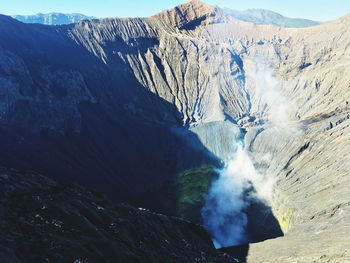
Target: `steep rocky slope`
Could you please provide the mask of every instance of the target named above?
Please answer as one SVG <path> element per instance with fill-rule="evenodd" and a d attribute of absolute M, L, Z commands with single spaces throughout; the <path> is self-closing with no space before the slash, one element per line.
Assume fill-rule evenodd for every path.
<path fill-rule="evenodd" d="M 347 261 L 349 256 L 346 246 L 349 242 L 349 168 L 349 90 L 350 17 L 346 16 L 331 23 L 304 29 L 288 29 L 250 24 L 237 20 L 218 9 L 194 0 L 146 19 L 106 19 L 80 22 L 74 25 L 62 26 L 53 28 L 39 25 L 25 25 L 7 17 L 0 17 L 0 51 L 1 140 L 3 147 L 0 152 L 2 162 L 47 172 L 53 176 L 71 179 L 93 185 L 122 199 L 140 196 L 150 198 L 148 204 L 169 211 L 176 205 L 176 192 L 164 186 L 179 172 L 205 164 L 220 166 L 217 159 L 227 160 L 234 146 L 230 146 L 231 140 L 241 139 L 259 171 L 275 180 L 273 196 L 269 204 L 286 236 L 280 238 L 250 245 L 248 262 L 276 262 Z M 261 220 L 262 224 L 269 225 L 268 221 Z"/>
<path fill-rule="evenodd" d="M 15 263 L 24 262 L 119 262 L 231 262 L 236 260 L 227 254 L 217 252 L 211 242 L 210 237 L 201 226 L 176 218 L 154 213 L 141 208 L 137 209 L 125 204 L 114 205 L 107 197 L 96 192 L 92 192 L 76 185 L 61 185 L 41 175 L 31 172 L 26 172 L 0 167 L 0 201 L 1 205 L 0 218 L 1 237 L 0 242 L 0 254 L 1 262 Z"/>

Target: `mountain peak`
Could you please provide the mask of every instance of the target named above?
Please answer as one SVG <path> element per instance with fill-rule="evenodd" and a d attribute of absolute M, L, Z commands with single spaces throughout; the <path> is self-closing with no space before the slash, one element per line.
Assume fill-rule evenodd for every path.
<path fill-rule="evenodd" d="M 210 17 L 215 17 L 218 13 L 222 13 L 216 7 L 209 5 L 198 0 L 189 0 L 184 3 L 174 8 L 160 13 L 153 16 L 153 17 L 161 20 L 172 27 L 182 29 L 190 29 L 195 26 L 200 24 L 205 20 Z"/>

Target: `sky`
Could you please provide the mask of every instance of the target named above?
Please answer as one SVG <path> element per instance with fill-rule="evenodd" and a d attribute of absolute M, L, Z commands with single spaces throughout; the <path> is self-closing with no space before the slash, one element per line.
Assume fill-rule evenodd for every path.
<path fill-rule="evenodd" d="M 0 14 L 12 15 L 17 14 L 26 15 L 30 14 L 54 12 L 71 13 L 79 13 L 100 18 L 105 17 L 142 17 L 149 16 L 167 9 L 169 9 L 186 1 L 184 0 L 85 0 L 0 0 Z M 329 21 L 340 17 L 350 12 L 350 0 L 201 0 L 212 5 L 217 5 L 223 7 L 227 7 L 238 10 L 243 10 L 251 8 L 259 8 L 272 10 L 288 17 L 295 17 L 321 21 Z"/>

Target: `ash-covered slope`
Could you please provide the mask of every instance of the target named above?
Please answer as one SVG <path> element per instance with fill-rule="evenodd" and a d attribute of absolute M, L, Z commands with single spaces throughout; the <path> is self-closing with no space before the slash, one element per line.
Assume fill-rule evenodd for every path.
<path fill-rule="evenodd" d="M 176 173 L 204 164 L 215 163 L 209 150 L 225 161 L 233 148 L 225 146 L 235 137 L 224 128 L 239 130 L 238 138 L 245 142 L 245 148 L 261 173 L 269 176 L 276 181 L 270 205 L 284 232 L 284 237 L 250 246 L 248 262 L 269 262 L 346 260 L 349 255 L 345 248 L 349 241 L 349 178 L 348 174 L 349 154 L 349 69 L 350 17 L 346 16 L 329 24 L 303 29 L 285 29 L 272 26 L 260 26 L 239 21 L 215 8 L 194 0 L 152 17 L 143 19 L 106 19 L 80 22 L 74 25 L 53 28 L 39 25 L 25 25 L 6 17 L 0 17 L 1 57 L 0 61 L 1 89 L 1 162 L 48 171 L 53 175 L 96 185 L 101 189 L 129 199 L 134 196 L 152 196 L 153 206 L 170 208 L 177 201 L 164 201 L 175 196 L 165 180 L 173 178 Z"/>

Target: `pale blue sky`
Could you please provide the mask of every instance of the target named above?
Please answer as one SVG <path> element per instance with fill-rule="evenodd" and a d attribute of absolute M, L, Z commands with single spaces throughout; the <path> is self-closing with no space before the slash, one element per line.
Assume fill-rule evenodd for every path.
<path fill-rule="evenodd" d="M 139 17 L 148 16 L 173 7 L 185 1 L 183 0 L 104 0 L 0 0 L 0 13 L 8 15 L 19 14 L 30 14 L 54 12 L 75 13 L 82 13 L 90 16 L 101 17 Z M 289 17 L 297 17 L 323 21 L 333 20 L 350 12 L 350 0 L 202 0 L 209 4 L 229 7 L 233 9 L 242 10 L 250 8 L 258 8 L 269 9 L 277 12 Z"/>

